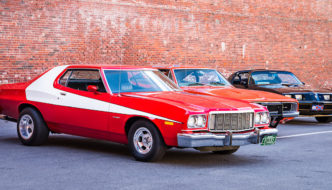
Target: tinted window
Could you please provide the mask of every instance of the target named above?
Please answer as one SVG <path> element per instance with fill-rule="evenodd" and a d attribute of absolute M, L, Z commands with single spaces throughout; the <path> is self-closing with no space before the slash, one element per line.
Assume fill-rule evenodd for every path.
<path fill-rule="evenodd" d="M 280 84 L 301 85 L 299 84 L 303 84 L 300 81 L 293 73 L 284 71 L 257 71 L 252 73 L 251 77 L 254 84 L 261 85 Z"/>

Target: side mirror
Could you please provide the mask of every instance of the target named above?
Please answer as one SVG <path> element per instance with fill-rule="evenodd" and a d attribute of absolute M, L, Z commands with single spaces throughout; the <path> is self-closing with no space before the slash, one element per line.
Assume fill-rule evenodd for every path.
<path fill-rule="evenodd" d="M 87 91 L 91 92 L 98 93 L 98 87 L 94 85 L 88 85 L 87 87 Z"/>

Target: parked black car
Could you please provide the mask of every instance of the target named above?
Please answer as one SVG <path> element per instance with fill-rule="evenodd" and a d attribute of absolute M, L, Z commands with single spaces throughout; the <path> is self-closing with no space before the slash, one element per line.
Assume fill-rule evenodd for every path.
<path fill-rule="evenodd" d="M 277 70 L 244 70 L 233 73 L 229 78 L 229 80 L 236 88 L 241 88 L 257 90 L 261 90 L 280 94 L 297 99 L 299 102 L 299 106 L 300 116 L 311 116 L 315 117 L 318 122 L 332 122 L 332 90 L 323 88 L 316 89 L 306 85 L 297 78 L 292 72 Z"/>

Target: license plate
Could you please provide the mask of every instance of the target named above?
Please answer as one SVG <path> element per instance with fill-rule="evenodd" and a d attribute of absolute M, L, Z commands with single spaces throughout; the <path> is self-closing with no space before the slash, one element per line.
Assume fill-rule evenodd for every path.
<path fill-rule="evenodd" d="M 323 111 L 324 109 L 324 105 L 312 105 L 312 111 Z"/>
<path fill-rule="evenodd" d="M 271 145 L 275 144 L 276 140 L 276 137 L 278 136 L 274 135 L 267 135 L 263 137 L 261 145 L 263 146 L 267 145 Z"/>

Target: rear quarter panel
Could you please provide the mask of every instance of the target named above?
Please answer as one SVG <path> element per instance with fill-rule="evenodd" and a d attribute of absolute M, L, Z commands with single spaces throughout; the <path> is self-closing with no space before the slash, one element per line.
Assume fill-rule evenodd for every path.
<path fill-rule="evenodd" d="M 19 115 L 18 110 L 19 105 L 22 103 L 26 102 L 25 90 L 29 83 L 14 83 L 16 84 L 12 84 L 0 85 L 0 113 L 11 117 L 17 119 Z"/>

